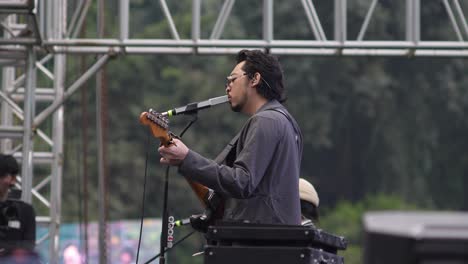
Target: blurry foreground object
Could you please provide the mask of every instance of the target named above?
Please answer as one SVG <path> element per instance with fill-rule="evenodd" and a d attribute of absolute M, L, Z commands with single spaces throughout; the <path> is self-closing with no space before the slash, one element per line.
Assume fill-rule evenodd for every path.
<path fill-rule="evenodd" d="M 468 213 L 456 212 L 409 212 L 387 211 L 385 212 L 370 212 L 365 214 L 363 219 L 364 223 L 365 236 L 364 243 L 364 264 L 388 264 L 392 263 L 407 264 L 464 264 L 468 263 Z"/>

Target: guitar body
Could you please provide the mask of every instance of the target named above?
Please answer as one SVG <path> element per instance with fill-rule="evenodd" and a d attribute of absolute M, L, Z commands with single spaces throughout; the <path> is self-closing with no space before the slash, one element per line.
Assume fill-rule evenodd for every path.
<path fill-rule="evenodd" d="M 217 220 L 222 218 L 224 213 L 224 201 L 222 197 L 207 187 L 199 183 L 190 180 L 184 177 L 187 181 L 199 200 L 205 208 L 206 212 L 198 218 L 196 225 L 201 227 L 195 229 L 206 232 L 207 227 L 212 224 Z M 150 109 L 148 112 L 144 112 L 140 114 L 140 122 L 144 125 L 149 126 L 153 136 L 159 139 L 162 145 L 167 147 L 173 144 L 174 135 L 169 130 L 169 120 L 164 116 Z M 191 221 L 192 223 L 192 216 Z"/>

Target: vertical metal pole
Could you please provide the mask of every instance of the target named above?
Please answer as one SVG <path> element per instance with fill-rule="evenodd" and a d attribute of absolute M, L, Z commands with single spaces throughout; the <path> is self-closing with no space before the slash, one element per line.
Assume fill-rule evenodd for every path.
<path fill-rule="evenodd" d="M 46 35 L 46 10 L 47 2 L 49 1 L 44 0 L 39 3 L 39 8 L 38 15 L 40 20 L 39 21 L 39 29 L 41 33 L 41 36 L 45 37 Z"/>
<path fill-rule="evenodd" d="M 2 72 L 2 89 L 6 95 L 7 94 L 8 88 L 12 86 L 14 79 L 15 69 L 12 67 L 3 67 Z M 4 100 L 0 100 L 1 104 L 0 112 L 1 116 L 1 126 L 11 126 L 13 123 L 12 119 L 13 119 L 11 108 Z M 1 139 L 1 153 L 9 153 L 12 147 L 12 143 L 11 139 Z"/>
<path fill-rule="evenodd" d="M 99 202 L 99 263 L 103 264 L 107 264 L 107 248 L 106 219 L 106 198 L 105 175 L 105 161 L 103 115 L 104 110 L 102 105 L 103 91 L 103 74 L 102 69 L 97 73 L 96 80 L 96 119 L 97 131 L 98 165 L 98 170 Z M 98 0 L 97 27 L 98 37 L 102 38 L 104 34 L 104 0 Z"/>
<path fill-rule="evenodd" d="M 97 132 L 98 164 L 98 174 L 99 200 L 99 259 L 100 259 L 99 263 L 103 264 L 107 263 L 107 248 L 106 221 L 105 194 L 106 196 L 105 180 L 104 137 L 103 118 L 102 113 L 104 110 L 102 104 L 103 91 L 102 86 L 103 74 L 101 69 L 96 76 L 96 118 Z"/>
<path fill-rule="evenodd" d="M 36 68 L 35 64 L 36 60 L 36 54 L 33 46 L 28 46 L 27 49 L 26 74 L 24 108 L 24 128 L 23 141 L 22 158 L 23 156 L 21 173 L 22 179 L 22 200 L 28 203 L 31 203 L 32 199 L 33 169 L 33 139 L 34 135 L 32 127 L 33 119 L 35 112 L 35 103 L 34 96 L 36 80 Z"/>
<path fill-rule="evenodd" d="M 346 0 L 335 0 L 334 7 L 334 14 L 335 18 L 334 19 L 335 23 L 334 28 L 334 32 L 335 40 L 341 42 L 343 45 L 347 38 L 347 29 L 346 25 L 347 21 L 347 9 Z"/>
<path fill-rule="evenodd" d="M 54 17 L 56 7 L 54 6 L 55 4 L 55 0 L 50 0 L 48 1 L 44 1 L 48 4 L 46 4 L 45 24 L 46 28 L 45 32 L 44 39 L 49 39 L 51 38 L 53 34 L 54 24 Z"/>
<path fill-rule="evenodd" d="M 406 40 L 409 41 L 414 42 L 412 43 L 416 44 L 419 42 L 420 38 L 420 0 L 407 0 L 406 3 Z"/>
<path fill-rule="evenodd" d="M 82 152 L 82 162 L 83 170 L 82 168 L 83 176 L 83 209 L 82 207 L 83 213 L 84 237 L 84 255 L 86 259 L 89 257 L 88 236 L 88 176 L 89 176 L 87 163 L 88 143 L 88 125 L 87 96 L 87 92 L 88 86 L 86 85 L 81 91 L 81 98 L 82 120 L 82 145 L 83 143 Z M 81 69 L 81 73 L 84 73 L 86 70 L 86 57 L 82 56 L 80 59 Z M 85 24 L 80 35 L 85 36 L 86 26 Z"/>
<path fill-rule="evenodd" d="M 273 39 L 273 0 L 264 0 L 263 3 L 263 37 L 266 42 L 270 43 Z"/>
<path fill-rule="evenodd" d="M 414 0 L 414 19 L 413 17 L 414 23 L 414 40 L 416 43 L 420 41 L 420 11 L 421 9 L 420 4 L 420 0 Z"/>
<path fill-rule="evenodd" d="M 49 231 L 51 240 L 50 241 L 50 257 L 51 263 L 57 263 L 59 257 L 58 253 L 59 249 L 59 229 L 61 222 L 61 205 L 62 183 L 63 155 L 63 147 L 64 127 L 63 123 L 64 119 L 64 109 L 62 105 L 53 115 L 52 136 L 54 144 L 52 148 L 53 156 L 52 168 L 51 187 L 50 209 L 51 223 Z M 54 66 L 55 78 L 54 85 L 55 95 L 58 100 L 64 94 L 64 81 L 66 62 L 66 54 L 56 54 L 54 58 Z"/>
<path fill-rule="evenodd" d="M 8 94 L 8 90 L 12 88 L 14 82 L 15 74 L 15 67 L 2 67 L 2 89 L 5 94 Z M 1 118 L 1 126 L 11 126 L 13 123 L 13 118 L 11 108 L 4 100 L 0 100 L 1 106 L 0 110 Z M 1 142 L 1 150 L 0 148 L 1 153 L 9 153 L 12 147 L 12 139 L 2 139 Z M 8 25 L 15 22 L 16 18 L 16 15 L 11 15 L 6 18 L 4 22 Z M 4 36 L 10 38 L 11 37 L 8 31 L 4 29 Z"/>
<path fill-rule="evenodd" d="M 414 39 L 413 34 L 413 19 L 412 21 L 413 13 L 413 0 L 406 0 L 406 39 L 407 41 L 411 41 Z"/>
<path fill-rule="evenodd" d="M 195 45 L 196 44 L 197 44 L 200 38 L 200 24 L 201 0 L 193 0 L 192 3 L 193 4 L 192 9 L 192 39 Z M 197 47 L 194 47 L 193 50 L 194 53 L 197 53 Z"/>
<path fill-rule="evenodd" d="M 52 150 L 53 160 L 51 166 L 51 178 L 50 211 L 50 216 L 51 222 L 49 228 L 50 243 L 49 248 L 50 264 L 57 264 L 59 259 L 59 231 L 61 223 L 61 206 L 63 159 L 64 124 L 64 107 L 62 106 L 55 111 L 52 118 L 52 139 L 53 143 Z M 66 33 L 67 13 L 66 9 L 67 5 L 67 0 L 55 0 L 52 16 L 54 22 L 49 35 L 56 39 L 63 39 Z M 54 57 L 54 85 L 53 89 L 55 93 L 55 99 L 59 100 L 64 96 L 64 91 L 66 68 L 66 54 L 56 54 Z"/>
<path fill-rule="evenodd" d="M 129 0 L 120 0 L 120 9 L 119 7 L 120 15 L 120 41 L 124 41 L 128 39 L 129 29 Z"/>

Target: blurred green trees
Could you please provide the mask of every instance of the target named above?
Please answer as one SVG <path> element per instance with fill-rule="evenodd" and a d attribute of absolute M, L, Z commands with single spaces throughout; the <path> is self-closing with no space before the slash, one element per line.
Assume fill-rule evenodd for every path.
<path fill-rule="evenodd" d="M 454 58 L 315 57 L 300 56 L 281 56 L 289 98 L 286 104 L 300 124 L 305 140 L 302 170 L 302 176 L 314 184 L 320 196 L 323 210 L 320 228 L 343 235 L 350 240 L 350 247 L 344 253 L 348 263 L 360 263 L 361 228 L 360 223 L 363 212 L 372 209 L 404 209 L 423 208 L 460 210 L 468 208 L 468 153 L 468 89 L 467 60 Z M 139 218 L 146 162 L 148 174 L 145 217 L 161 217 L 164 169 L 158 162 L 157 141 L 148 136 L 149 130 L 138 123 L 138 115 L 151 107 L 159 111 L 224 94 L 224 81 L 234 64 L 234 56 L 160 55 L 132 55 L 120 56 L 108 64 L 109 96 L 108 160 L 109 172 L 109 219 Z M 95 103 L 94 84 L 89 84 L 86 101 L 82 101 L 77 93 L 66 106 L 65 170 L 63 191 L 63 221 L 77 221 L 79 214 L 79 182 L 82 172 L 79 156 L 82 146 L 80 124 L 83 117 L 80 109 L 84 103 L 89 109 L 90 147 L 88 155 L 90 182 L 90 213 L 92 220 L 97 218 L 97 180 L 95 138 Z M 197 152 L 214 158 L 247 118 L 232 112 L 226 105 L 199 113 L 199 121 L 184 135 L 184 141 Z M 131 11 L 134 15 L 131 20 L 132 38 L 171 38 L 170 33 L 157 1 L 131 1 Z M 366 38 L 380 40 L 399 38 L 404 40 L 404 1 L 381 1 Z M 261 2 L 240 1 L 235 4 L 222 38 L 261 38 Z M 278 26 L 274 33 L 276 39 L 314 39 L 297 1 L 275 1 L 275 22 Z M 179 218 L 200 212 L 201 208 L 184 179 L 171 170 L 170 207 L 172 214 Z M 452 34 L 450 23 L 437 1 L 424 2 L 421 18 L 423 22 L 438 21 L 420 33 L 427 40 L 443 39 Z M 190 38 L 191 1 L 168 1 L 181 38 Z M 356 38 L 370 1 L 350 1 L 348 8 L 348 38 Z M 202 7 L 202 36 L 208 37 L 221 5 L 220 1 L 206 0 Z M 190 255 L 201 247 L 202 237 L 195 237 L 182 246 L 173 257 L 177 263 L 191 263 Z M 317 6 L 326 36 L 333 36 L 332 1 L 324 1 Z M 179 134 L 190 117 L 171 118 L 171 131 Z M 78 57 L 69 58 L 70 77 L 76 74 Z M 107 19 L 114 22 L 117 7 L 110 5 Z M 108 27 L 108 35 L 115 35 L 116 28 Z M 93 19 L 90 18 L 88 34 L 92 34 Z"/>

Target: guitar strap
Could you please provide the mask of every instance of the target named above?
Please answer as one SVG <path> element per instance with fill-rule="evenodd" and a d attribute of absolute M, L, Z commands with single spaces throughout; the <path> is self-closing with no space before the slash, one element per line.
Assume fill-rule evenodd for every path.
<path fill-rule="evenodd" d="M 217 157 L 216 157 L 214 161 L 219 164 L 223 164 L 222 163 L 227 161 L 228 157 L 233 149 L 236 147 L 237 143 L 238 140 L 242 131 L 242 128 L 241 130 L 230 142 Z M 299 134 L 290 116 L 284 112 L 284 111 L 279 108 L 273 108 L 271 109 L 266 109 L 268 110 L 278 112 L 285 116 L 288 120 L 290 123 L 296 134 L 296 142 L 299 143 Z M 231 165 L 233 164 L 229 164 L 227 165 Z"/>
<path fill-rule="evenodd" d="M 222 164 L 227 158 L 231 152 L 235 147 L 240 136 L 241 130 L 230 142 L 223 150 L 215 159 L 214 161 L 219 164 Z"/>
<path fill-rule="evenodd" d="M 199 221 L 199 226 L 205 228 L 203 232 L 206 232 L 206 227 L 205 224 L 208 224 L 210 219 L 213 217 L 213 213 L 218 212 L 220 207 L 223 213 L 224 211 L 224 199 L 220 197 L 219 193 L 208 187 L 208 191 L 206 199 L 208 207 L 206 211 L 202 214 L 207 220 Z M 239 132 L 230 142 L 223 150 L 214 160 L 216 163 L 220 164 L 230 162 L 233 153 L 235 153 L 231 151 L 236 148 L 235 147 L 239 138 L 241 132 Z M 221 184 L 219 188 L 222 188 Z M 191 226 L 194 226 L 193 222 Z M 193 221 L 191 218 L 191 222 Z M 233 164 L 228 164 L 231 165 Z"/>
<path fill-rule="evenodd" d="M 290 123 L 292 127 L 295 132 L 296 136 L 295 134 L 296 143 L 299 144 L 299 134 L 297 129 L 293 121 L 289 115 L 284 112 L 284 111 L 279 108 L 275 108 L 271 109 L 268 110 L 270 110 L 278 112 L 282 114 L 287 118 Z"/>

